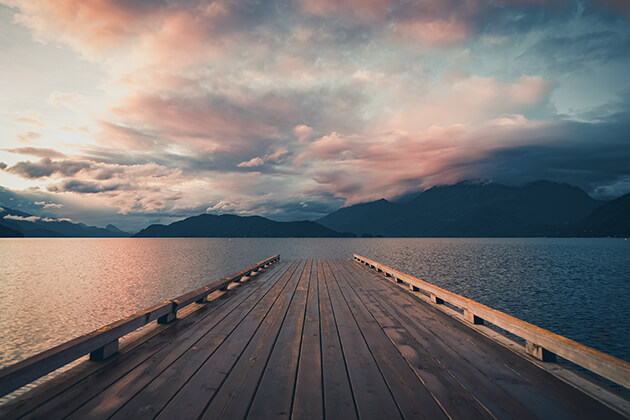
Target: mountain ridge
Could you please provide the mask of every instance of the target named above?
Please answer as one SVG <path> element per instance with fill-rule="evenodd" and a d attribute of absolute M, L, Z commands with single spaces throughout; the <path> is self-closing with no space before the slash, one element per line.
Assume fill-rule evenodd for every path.
<path fill-rule="evenodd" d="M 490 182 L 478 183 L 465 181 L 454 185 L 436 186 L 425 191 L 409 202 L 399 203 L 377 200 L 340 209 L 318 220 L 322 224 L 332 229 L 342 228 L 354 234 L 393 237 L 489 237 L 580 236 L 579 224 L 596 209 L 605 203 L 592 198 L 579 187 L 547 181 L 536 181 L 517 187 Z"/>
<path fill-rule="evenodd" d="M 157 224 L 152 225 L 137 233 L 132 237 L 350 237 L 354 235 L 337 232 L 311 221 L 278 222 L 259 216 L 247 216 L 202 214 L 197 216 L 193 216 L 167 225 Z"/>
<path fill-rule="evenodd" d="M 90 226 L 80 223 L 74 223 L 67 220 L 50 218 L 37 216 L 17 210 L 12 209 L 2 206 L 0 209 L 0 226 L 18 232 L 24 237 L 127 237 L 131 234 L 122 231 L 112 225 L 113 229 Z M 1 231 L 0 236 L 6 237 Z"/>

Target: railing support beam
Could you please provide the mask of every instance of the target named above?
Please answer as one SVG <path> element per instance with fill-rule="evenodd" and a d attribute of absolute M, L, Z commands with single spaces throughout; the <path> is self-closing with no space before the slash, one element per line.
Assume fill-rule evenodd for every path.
<path fill-rule="evenodd" d="M 481 318 L 472 313 L 470 310 L 464 309 L 464 318 L 469 322 L 472 324 L 477 325 L 483 325 L 485 321 Z"/>
<path fill-rule="evenodd" d="M 444 304 L 444 300 L 438 297 L 434 294 L 430 293 L 430 299 L 432 303 L 437 304 Z"/>
<path fill-rule="evenodd" d="M 529 341 L 526 341 L 526 352 L 537 359 L 544 362 L 556 362 L 557 360 L 556 355 L 541 346 Z"/>
<path fill-rule="evenodd" d="M 158 318 L 157 321 L 158 324 L 167 324 L 172 322 L 176 320 L 177 319 L 175 311 L 166 314 Z"/>
<path fill-rule="evenodd" d="M 90 353 L 90 360 L 95 361 L 102 361 L 110 357 L 118 352 L 119 348 L 119 340 L 117 339 Z"/>

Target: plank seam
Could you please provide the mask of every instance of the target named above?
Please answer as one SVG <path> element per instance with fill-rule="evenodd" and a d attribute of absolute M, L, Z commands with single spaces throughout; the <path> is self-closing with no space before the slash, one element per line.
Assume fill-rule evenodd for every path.
<path fill-rule="evenodd" d="M 344 361 L 344 365 L 348 382 L 350 388 L 356 415 L 359 419 L 358 409 L 356 399 L 355 391 L 350 378 L 349 370 L 347 364 L 346 356 L 341 339 L 337 320 L 334 307 L 332 304 L 332 300 L 330 297 L 330 290 L 328 286 L 328 276 L 324 268 L 324 261 L 321 262 L 322 272 L 325 281 L 326 291 L 329 297 L 330 304 L 334 322 L 335 322 L 336 330 L 342 357 Z"/>
<path fill-rule="evenodd" d="M 246 411 L 245 418 L 247 417 L 250 411 L 254 401 L 257 392 L 268 366 L 270 360 L 277 342 L 279 336 L 285 323 L 287 315 L 293 303 L 294 297 L 301 280 L 301 278 L 305 271 L 306 267 L 307 261 L 297 282 L 283 316 L 282 321 L 279 327 L 268 355 L 263 369 L 261 373 L 251 397 Z M 310 271 L 309 273 L 309 283 L 310 281 Z M 248 343 L 245 347 L 249 346 L 249 341 Z M 275 300 L 274 303 L 275 306 Z"/>
<path fill-rule="evenodd" d="M 313 276 L 313 271 L 314 263 L 311 259 L 311 263 L 309 275 L 309 281 L 304 310 L 302 325 L 302 329 L 300 335 L 300 341 L 299 346 L 300 350 L 298 354 L 292 392 L 290 408 L 289 413 L 290 418 L 292 418 L 293 408 L 295 400 L 295 395 L 297 384 L 298 373 L 300 368 L 300 364 L 302 353 L 303 348 L 302 346 L 303 342 L 304 332 L 306 321 L 306 315 L 308 306 L 308 302 L 309 296 L 311 292 L 311 288 Z"/>

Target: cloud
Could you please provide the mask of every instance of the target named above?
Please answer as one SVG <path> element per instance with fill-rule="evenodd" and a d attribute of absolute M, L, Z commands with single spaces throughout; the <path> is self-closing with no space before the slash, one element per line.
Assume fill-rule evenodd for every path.
<path fill-rule="evenodd" d="M 79 100 L 82 99 L 82 96 L 76 93 L 62 92 L 58 91 L 54 91 L 49 95 L 48 99 L 48 103 L 52 105 L 63 105 L 70 104 Z"/>
<path fill-rule="evenodd" d="M 38 118 L 34 117 L 17 117 L 19 118 L 15 118 L 11 121 L 23 124 L 35 125 L 39 127 L 43 127 L 44 123 Z"/>
<path fill-rule="evenodd" d="M 72 220 L 68 218 L 53 218 L 34 216 L 29 216 L 9 215 L 5 215 L 2 219 L 10 220 L 28 222 L 61 222 L 63 221 L 72 222 Z"/>
<path fill-rule="evenodd" d="M 237 165 L 239 167 L 245 167 L 245 168 L 262 166 L 265 162 L 259 157 L 255 157 L 247 161 L 242 162 Z"/>
<path fill-rule="evenodd" d="M 388 0 L 349 0 L 342 2 L 331 0 L 299 0 L 299 4 L 304 12 L 315 15 L 325 17 L 340 15 L 358 19 L 362 21 L 370 22 L 382 20 L 386 17 L 387 7 L 392 2 Z"/>
<path fill-rule="evenodd" d="M 283 159 L 289 152 L 290 151 L 286 148 L 282 146 L 272 146 L 264 157 L 264 160 L 269 162 L 269 161 L 273 162 L 280 163 Z"/>
<path fill-rule="evenodd" d="M 75 180 L 69 180 L 56 184 L 47 186 L 48 191 L 57 193 L 64 192 L 71 192 L 83 194 L 94 194 L 106 192 L 115 191 L 121 188 L 121 185 L 116 183 L 108 183 L 108 184 Z"/>
<path fill-rule="evenodd" d="M 44 209 L 54 208 L 58 209 L 63 207 L 63 204 L 53 203 L 47 203 L 44 201 L 37 201 L 32 204 L 43 206 Z"/>
<path fill-rule="evenodd" d="M 66 176 L 71 176 L 75 175 L 80 171 L 87 169 L 91 167 L 91 163 L 84 161 L 62 160 L 58 161 L 54 161 L 48 158 L 44 158 L 37 162 L 26 161 L 17 163 L 9 168 L 5 168 L 6 171 L 23 177 L 32 179 L 50 177 L 55 175 Z"/>
<path fill-rule="evenodd" d="M 399 23 L 395 28 L 394 33 L 406 39 L 423 43 L 434 46 L 450 45 L 460 43 L 467 39 L 470 35 L 470 29 L 465 21 L 459 20 L 455 18 L 451 18 L 447 20 L 412 21 Z"/>
<path fill-rule="evenodd" d="M 24 132 L 17 135 L 16 137 L 19 142 L 27 144 L 32 144 L 32 141 L 41 137 L 41 134 L 36 132 L 28 131 L 29 132 Z"/>
<path fill-rule="evenodd" d="M 9 149 L 1 149 L 7 152 L 25 155 L 36 156 L 36 157 L 54 159 L 52 158 L 62 159 L 67 157 L 66 155 L 53 149 L 46 148 L 26 147 L 21 148 Z"/>
<path fill-rule="evenodd" d="M 306 143 L 313 131 L 312 127 L 307 126 L 303 124 L 301 124 L 296 126 L 293 129 L 293 134 L 297 136 L 298 138 L 299 143 Z"/>
<path fill-rule="evenodd" d="M 40 217 L 36 216 L 29 216 L 27 217 L 15 215 L 5 215 L 2 219 L 19 221 L 34 222 L 39 221 L 42 219 Z"/>

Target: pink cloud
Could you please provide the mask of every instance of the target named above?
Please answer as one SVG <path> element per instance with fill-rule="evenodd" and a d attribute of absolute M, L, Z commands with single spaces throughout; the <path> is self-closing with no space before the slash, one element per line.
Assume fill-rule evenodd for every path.
<path fill-rule="evenodd" d="M 46 0 L 9 0 L 7 5 L 21 9 L 15 16 L 15 21 L 23 24 L 33 30 L 35 38 L 42 41 L 59 40 L 69 44 L 89 55 L 99 50 L 108 50 L 117 46 L 128 37 L 141 30 L 148 29 L 150 20 L 155 12 L 161 9 L 152 6 L 149 2 L 123 2 L 112 0 L 66 0 L 61 2 Z"/>
<path fill-rule="evenodd" d="M 363 21 L 371 22 L 381 20 L 385 17 L 387 10 L 387 6 L 393 1 L 387 0 L 348 0 L 344 1 L 330 0 L 298 0 L 302 8 L 307 13 L 320 16 L 327 16 L 341 14 L 357 18 Z"/>
<path fill-rule="evenodd" d="M 214 102 L 203 96 L 190 98 L 134 95 L 127 98 L 112 110 L 113 115 L 124 123 L 128 127 L 134 127 L 133 138 L 138 138 L 139 132 L 150 137 L 157 136 L 166 137 L 169 141 L 208 151 L 217 150 L 232 150 L 246 145 L 246 138 L 265 136 L 271 138 L 278 136 L 278 130 L 266 116 L 275 114 L 282 115 L 290 112 L 291 106 L 279 98 L 247 98 L 245 103 L 258 109 L 261 115 L 242 113 L 239 107 L 231 107 L 224 103 Z"/>
<path fill-rule="evenodd" d="M 69 45 L 91 60 L 97 61 L 114 54 L 123 54 L 127 67 L 138 68 L 158 65 L 173 68 L 183 68 L 193 62 L 199 62 L 221 54 L 233 46 L 227 43 L 230 36 L 230 8 L 223 1 L 184 3 L 106 0 L 65 0 L 61 2 L 52 0 L 3 0 L 8 5 L 19 9 L 13 21 L 22 24 L 32 30 L 34 38 L 42 42 L 59 42 Z"/>
<path fill-rule="evenodd" d="M 296 126 L 295 126 L 293 130 L 293 134 L 297 136 L 299 143 L 305 143 L 309 138 L 313 131 L 311 127 L 301 124 Z"/>
<path fill-rule="evenodd" d="M 552 83 L 546 81 L 540 76 L 532 76 L 522 75 L 519 80 L 510 86 L 510 99 L 513 104 L 520 105 L 535 105 L 541 102 L 547 94 L 552 86 Z"/>
<path fill-rule="evenodd" d="M 501 149 L 544 142 L 558 133 L 557 124 L 550 122 L 532 122 L 519 115 L 501 117 L 477 128 L 463 125 L 444 127 L 434 126 L 424 132 L 413 134 L 400 131 L 385 132 L 378 134 L 352 135 L 348 136 L 337 133 L 332 133 L 313 142 L 304 154 L 303 159 L 308 165 L 308 171 L 319 186 L 335 196 L 345 198 L 348 205 L 384 197 L 391 199 L 410 190 L 427 187 L 437 184 L 452 183 L 476 176 L 483 171 L 484 158 Z"/>
<path fill-rule="evenodd" d="M 16 138 L 19 142 L 29 145 L 33 144 L 33 142 L 32 141 L 37 139 L 41 137 L 41 134 L 37 132 L 27 131 L 29 132 L 24 132 L 17 135 Z"/>
<path fill-rule="evenodd" d="M 437 87 L 424 97 L 401 98 L 399 102 L 408 101 L 408 106 L 391 115 L 379 130 L 388 130 L 393 128 L 415 132 L 422 131 L 433 125 L 446 126 L 457 124 L 465 124 L 474 125 L 505 114 L 519 114 L 545 102 L 554 84 L 545 80 L 540 76 L 532 76 L 524 75 L 511 83 L 499 81 L 493 78 L 487 77 L 470 76 L 465 73 L 459 73 L 455 76 L 447 76 L 442 80 L 443 84 Z"/>
<path fill-rule="evenodd" d="M 237 166 L 243 168 L 256 167 L 264 165 L 265 162 L 260 157 L 256 157 L 249 160 L 250 161 L 245 161 L 238 164 Z"/>
<path fill-rule="evenodd" d="M 25 124 L 35 125 L 40 127 L 44 126 L 44 124 L 39 117 L 19 117 L 12 120 L 14 122 Z"/>
<path fill-rule="evenodd" d="M 421 20 L 411 21 L 405 21 L 398 24 L 394 32 L 400 36 L 411 40 L 426 44 L 438 46 L 456 44 L 465 40 L 470 34 L 470 29 L 467 21 L 453 17 L 445 20 L 439 19 L 425 21 Z"/>

